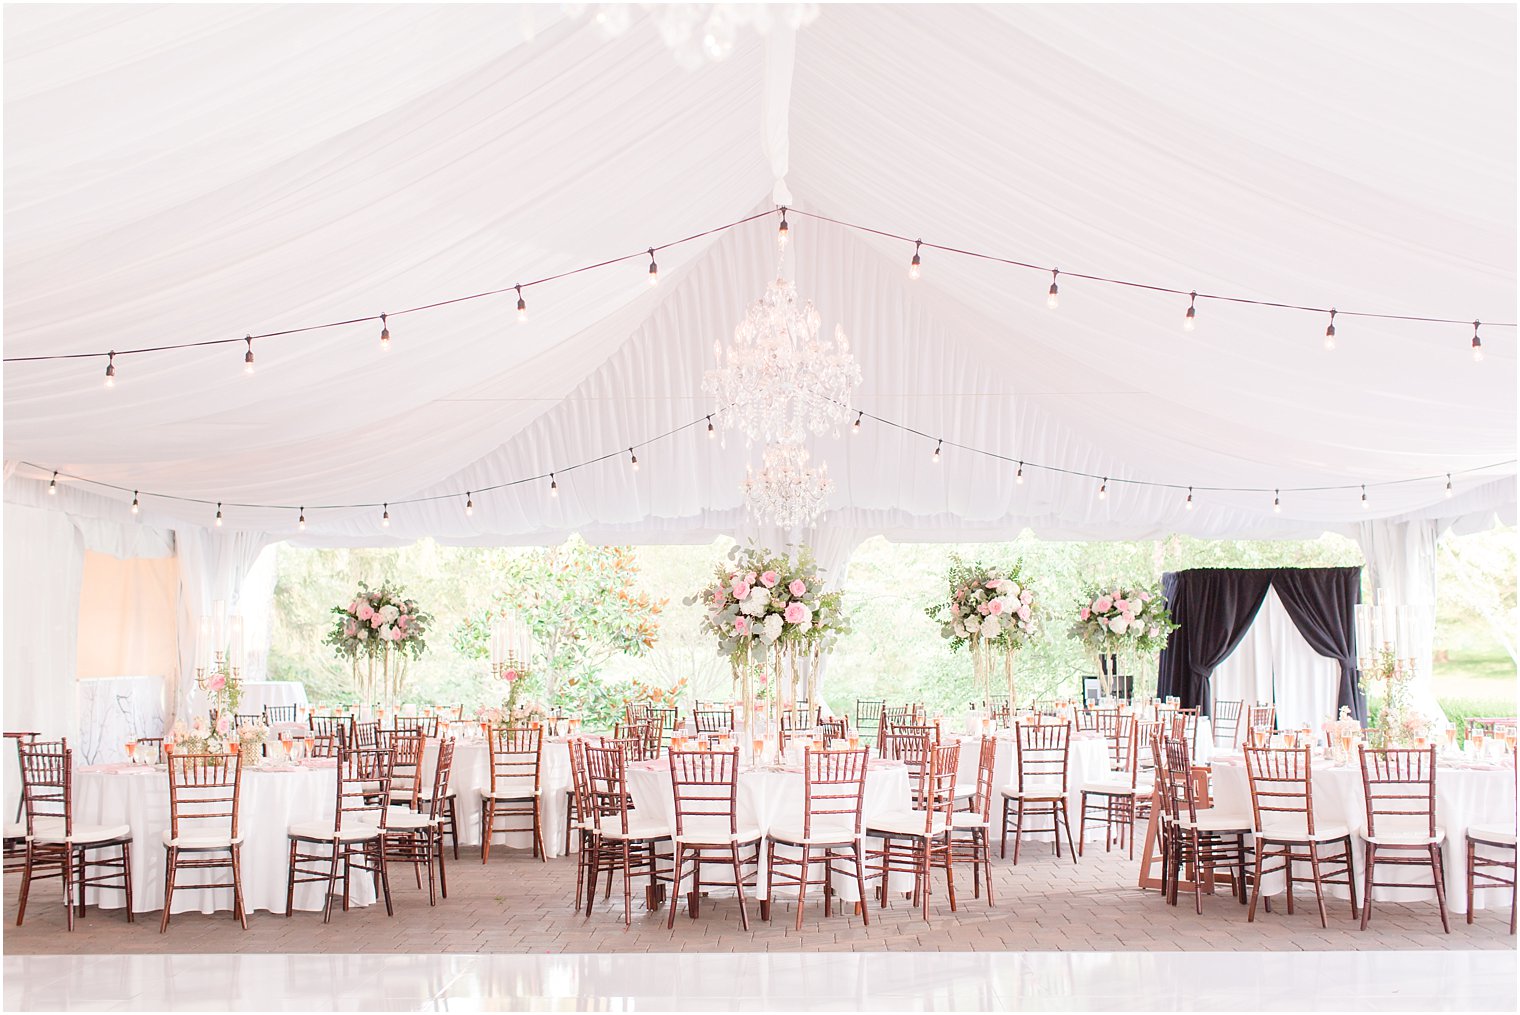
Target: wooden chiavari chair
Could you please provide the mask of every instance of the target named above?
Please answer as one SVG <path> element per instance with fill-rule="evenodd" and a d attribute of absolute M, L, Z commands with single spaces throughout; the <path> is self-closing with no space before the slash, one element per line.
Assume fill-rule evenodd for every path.
<path fill-rule="evenodd" d="M 798 888 L 796 928 L 801 931 L 807 887 L 813 885 L 824 888 L 824 915 L 831 914 L 832 892 L 827 886 L 835 872 L 848 875 L 849 871 L 836 871 L 835 862 L 851 861 L 859 893 L 863 923 L 869 927 L 869 908 L 865 882 L 865 860 L 862 833 L 862 811 L 869 750 L 815 752 L 804 749 L 804 800 L 800 820 L 783 820 L 773 824 L 767 836 L 767 866 L 770 896 L 762 902 L 762 918 L 769 921 L 778 886 Z M 800 849 L 798 859 L 777 854 L 777 846 Z M 822 878 L 810 878 L 815 863 L 823 866 Z"/>
<path fill-rule="evenodd" d="M 164 748 L 165 738 L 161 737 L 140 737 L 136 739 L 138 755 L 148 760 L 149 764 L 157 765 L 165 762 L 165 752 Z"/>
<path fill-rule="evenodd" d="M 1275 705 L 1262 703 L 1249 706 L 1243 710 L 1239 732 L 1241 738 L 1246 746 L 1266 746 L 1265 743 L 1255 744 L 1256 730 L 1263 728 L 1269 736 L 1275 726 Z"/>
<path fill-rule="evenodd" d="M 734 709 L 702 709 L 694 711 L 694 721 L 696 732 L 702 734 L 732 732 L 735 725 Z"/>
<path fill-rule="evenodd" d="M 658 844 L 671 840 L 671 829 L 658 819 L 631 809 L 626 777 L 626 754 L 620 747 L 584 745 L 583 750 L 587 814 L 585 822 L 592 836 L 591 865 L 586 913 L 589 919 L 594 903 L 596 886 L 603 868 L 608 872 L 608 891 L 610 895 L 613 873 L 621 868 L 623 875 L 625 929 L 631 927 L 632 883 L 634 877 L 648 875 L 649 881 L 646 899 L 651 908 L 657 903 L 661 882 L 669 880 L 670 872 L 660 870 Z"/>
<path fill-rule="evenodd" d="M 1078 858 L 1070 831 L 1066 797 L 1071 725 L 1064 723 L 1041 724 L 1015 723 L 1015 783 L 1001 790 L 1003 801 L 1001 856 L 1006 857 L 1010 818 L 1014 818 L 1014 863 L 1017 865 L 1025 818 L 1050 815 L 1056 855 L 1060 856 L 1060 830 L 1064 825 L 1074 864 Z"/>
<path fill-rule="evenodd" d="M 65 740 L 18 742 L 21 764 L 22 796 L 26 830 L 26 851 L 19 894 L 16 925 L 21 927 L 32 882 L 57 877 L 62 881 L 68 931 L 74 930 L 76 909 L 83 917 L 88 887 L 124 891 L 127 923 L 134 922 L 131 875 L 132 832 L 129 825 L 97 826 L 76 823 L 73 818 L 72 799 L 73 752 Z M 116 850 L 118 857 L 89 857 L 88 853 Z M 103 872 L 90 876 L 89 867 Z"/>
<path fill-rule="evenodd" d="M 1097 714 L 1094 709 L 1082 708 L 1075 711 L 1073 718 L 1074 728 L 1078 731 L 1097 732 Z"/>
<path fill-rule="evenodd" d="M 362 748 L 373 748 L 378 746 L 379 740 L 380 724 L 377 720 L 369 722 L 355 722 L 352 728 L 354 746 Z"/>
<path fill-rule="evenodd" d="M 4 827 L 4 873 L 20 872 L 25 864 L 26 826 L 24 820 L 24 797 L 18 797 L 18 805 L 14 822 L 8 820 Z M 8 731 L 3 734 L 8 739 L 13 740 L 17 744 L 18 774 L 20 762 L 20 748 L 22 744 L 34 742 L 39 735 L 37 731 Z"/>
<path fill-rule="evenodd" d="M 262 711 L 258 713 L 234 713 L 234 729 L 239 729 L 246 725 L 255 725 L 265 723 L 265 716 Z"/>
<path fill-rule="evenodd" d="M 532 856 L 548 862 L 542 836 L 540 797 L 541 788 L 542 730 L 509 727 L 503 730 L 493 729 L 489 740 L 491 756 L 490 788 L 482 792 L 482 864 L 488 861 L 492 839 L 497 831 L 523 830 L 497 827 L 498 820 L 529 819 L 532 838 Z"/>
<path fill-rule="evenodd" d="M 984 735 L 980 741 L 976 779 L 968 810 L 957 810 L 952 817 L 952 841 L 953 859 L 970 863 L 972 868 L 974 896 L 980 898 L 982 873 L 985 871 L 989 907 L 994 904 L 990 861 L 990 815 L 995 786 L 993 785 L 997 748 L 996 738 Z M 958 786 L 956 792 L 958 798 L 962 796 L 962 788 Z"/>
<path fill-rule="evenodd" d="M 170 808 L 170 826 L 163 837 L 166 854 L 165 896 L 160 931 L 166 932 L 170 922 L 174 890 L 232 888 L 235 918 L 247 930 L 246 912 L 241 883 L 241 837 L 239 833 L 241 762 L 240 754 L 182 754 L 170 752 L 167 760 Z M 177 885 L 177 872 L 187 869 L 224 869 L 230 870 L 231 882 L 223 883 Z"/>
<path fill-rule="evenodd" d="M 1093 710 L 1094 716 L 1094 727 L 1100 734 L 1111 739 L 1115 736 L 1121 711 L 1118 705 L 1106 708 L 1098 708 Z"/>
<path fill-rule="evenodd" d="M 1183 740 L 1188 744 L 1190 752 L 1196 756 L 1199 718 L 1200 710 L 1194 706 L 1193 708 L 1178 708 L 1171 717 L 1171 730 L 1172 736 Z"/>
<path fill-rule="evenodd" d="M 399 717 L 393 718 L 392 727 L 394 731 L 418 731 L 426 738 L 432 738 L 437 737 L 439 720 L 437 716 L 407 717 Z"/>
<path fill-rule="evenodd" d="M 688 913 L 693 920 L 698 916 L 703 885 L 731 885 L 736 889 L 743 930 L 749 928 L 744 892 L 743 864 L 759 865 L 762 834 L 758 827 L 738 825 L 737 784 L 740 751 L 736 748 L 730 751 L 671 751 L 668 756 L 674 805 L 674 854 L 673 889 L 667 928 L 673 928 L 687 862 L 691 864 L 692 889 L 688 894 Z M 731 869 L 732 881 L 712 881 L 702 876 L 702 866 L 720 864 Z M 751 875 L 750 887 L 754 887 L 755 874 Z M 741 854 L 752 847 L 748 858 Z"/>
<path fill-rule="evenodd" d="M 842 717 L 837 719 L 821 719 L 817 727 L 822 731 L 826 741 L 847 739 L 849 733 L 848 720 Z"/>
<path fill-rule="evenodd" d="M 402 729 L 378 732 L 376 746 L 381 749 L 391 751 L 393 755 L 391 771 L 390 804 L 414 812 L 418 811 L 421 791 L 421 772 L 425 739 L 420 729 Z"/>
<path fill-rule="evenodd" d="M 873 699 L 857 699 L 855 713 L 855 728 L 860 731 L 861 738 L 874 742 L 880 725 L 880 720 L 885 704 L 885 700 Z"/>
<path fill-rule="evenodd" d="M 613 738 L 601 737 L 603 746 L 615 744 L 625 751 L 629 761 L 645 761 L 658 759 L 662 752 L 658 727 L 648 722 L 631 724 L 616 724 Z"/>
<path fill-rule="evenodd" d="M 674 707 L 651 707 L 648 714 L 650 723 L 655 729 L 655 735 L 659 736 L 662 744 L 668 742 L 670 736 L 680 723 L 680 717 L 679 710 Z"/>
<path fill-rule="evenodd" d="M 354 719 L 350 716 L 320 716 L 313 714 L 308 717 L 309 727 L 318 738 L 326 738 L 326 743 L 332 747 L 334 753 L 329 756 L 336 756 L 336 746 L 354 742 Z"/>
<path fill-rule="evenodd" d="M 1405 882 L 1376 882 L 1376 865 L 1429 866 L 1432 875 L 1434 887 L 1444 932 L 1450 933 L 1445 897 L 1445 880 L 1442 847 L 1446 832 L 1436 824 L 1436 748 L 1405 749 L 1391 748 L 1370 750 L 1363 744 L 1359 748 L 1367 821 L 1361 835 L 1364 843 L 1364 881 L 1361 929 L 1368 927 L 1376 887 L 1411 887 Z"/>
<path fill-rule="evenodd" d="M 1516 935 L 1517 858 L 1516 827 L 1513 816 L 1509 826 L 1469 826 L 1465 836 L 1467 860 L 1467 924 L 1472 925 L 1475 900 L 1475 889 L 1509 887 L 1511 896 L 1509 934 Z M 1516 750 L 1511 748 L 1511 767 L 1520 783 L 1520 768 L 1517 764 Z M 1490 851 L 1485 854 L 1480 849 Z"/>
<path fill-rule="evenodd" d="M 936 742 L 934 727 L 912 726 L 897 726 L 889 728 L 878 744 L 880 756 L 885 759 L 902 761 L 908 768 L 913 804 L 915 808 L 923 807 L 923 761 Z"/>
<path fill-rule="evenodd" d="M 1252 829 L 1250 818 L 1198 806 L 1189 751 L 1185 741 L 1158 735 L 1153 742 L 1158 758 L 1157 778 L 1162 782 L 1161 802 L 1165 811 L 1163 823 L 1163 882 L 1168 903 L 1176 906 L 1182 871 L 1186 865 L 1192 868 L 1196 913 L 1202 914 L 1202 885 L 1216 867 L 1232 868 L 1235 894 L 1242 905 L 1246 904 L 1247 865 L 1245 839 Z"/>
<path fill-rule="evenodd" d="M 292 916 L 295 886 L 302 883 L 326 882 L 323 923 L 329 923 L 341 867 L 343 888 L 340 898 L 345 913 L 349 906 L 349 886 L 354 869 L 373 875 L 377 895 L 383 895 L 388 916 L 394 916 L 384 851 L 391 773 L 391 752 L 374 747 L 366 748 L 341 746 L 338 755 L 336 799 L 333 818 L 292 824 L 287 832 L 290 843 L 286 917 Z"/>
<path fill-rule="evenodd" d="M 583 892 L 589 891 L 594 894 L 594 885 L 587 887 L 587 873 L 594 869 L 595 823 L 591 819 L 594 811 L 586 778 L 585 750 L 588 743 L 579 737 L 569 742 L 572 777 L 571 793 L 573 804 L 574 821 L 572 825 L 567 809 L 566 850 L 571 849 L 573 833 L 577 859 L 576 891 L 574 909 L 577 913 L 581 910 Z"/>
<path fill-rule="evenodd" d="M 384 841 L 386 859 L 412 864 L 418 887 L 421 887 L 421 867 L 426 866 L 428 874 L 429 905 L 436 905 L 438 896 L 447 897 L 447 891 L 443 839 L 446 803 L 451 807 L 453 798 L 449 787 L 455 746 L 455 739 L 450 737 L 439 742 L 437 756 L 425 812 L 393 806 L 388 813 Z M 422 738 L 418 734 L 417 738 L 420 753 Z"/>
<path fill-rule="evenodd" d="M 650 717 L 651 704 L 645 703 L 630 703 L 625 705 L 624 712 L 624 721 L 629 724 L 639 724 L 646 723 Z"/>
<path fill-rule="evenodd" d="M 294 704 L 286 705 L 266 705 L 263 710 L 266 723 L 274 723 L 278 722 L 289 723 L 294 723 L 298 721 L 298 705 Z"/>
<path fill-rule="evenodd" d="M 1243 700 L 1226 700 L 1214 701 L 1211 719 L 1214 748 L 1235 748 L 1239 743 L 1239 729 L 1242 712 Z"/>
<path fill-rule="evenodd" d="M 1353 920 L 1359 915 L 1353 867 L 1351 829 L 1344 825 L 1316 824 L 1313 808 L 1311 747 L 1294 748 L 1247 747 L 1244 754 L 1252 801 L 1255 845 L 1255 863 L 1248 922 L 1253 921 L 1264 875 L 1282 872 L 1286 876 L 1287 914 L 1293 914 L 1294 863 L 1309 865 L 1322 927 L 1328 927 L 1323 894 L 1323 885 L 1343 885 L 1349 888 Z M 1265 866 L 1270 860 L 1280 860 L 1278 867 Z"/>
<path fill-rule="evenodd" d="M 1080 837 L 1077 846 L 1078 856 L 1085 855 L 1085 834 L 1088 817 L 1101 818 L 1105 826 L 1105 852 L 1111 851 L 1114 839 L 1114 829 L 1118 829 L 1121 845 L 1127 840 L 1129 858 L 1133 860 L 1134 842 L 1139 798 L 1151 796 L 1152 786 L 1139 783 L 1139 762 L 1142 751 L 1141 724 L 1133 715 L 1120 716 L 1116 734 L 1111 740 L 1113 768 L 1105 777 L 1084 784 L 1081 789 Z"/>
<path fill-rule="evenodd" d="M 879 815 L 866 823 L 866 834 L 882 839 L 882 849 L 868 853 L 868 861 L 875 860 L 871 877 L 880 877 L 879 891 L 881 907 L 885 908 L 890 895 L 889 880 L 893 872 L 911 873 L 914 878 L 913 903 L 921 908 L 922 919 L 927 920 L 931 868 L 938 865 L 944 868 L 951 912 L 957 910 L 953 875 L 953 846 L 952 837 L 955 791 L 960 745 L 956 743 L 935 745 L 926 750 L 918 766 L 922 805 L 911 811 Z"/>

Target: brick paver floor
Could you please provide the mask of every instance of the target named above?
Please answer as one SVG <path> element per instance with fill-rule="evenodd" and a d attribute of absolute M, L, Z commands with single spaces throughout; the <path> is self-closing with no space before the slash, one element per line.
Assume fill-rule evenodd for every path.
<path fill-rule="evenodd" d="M 778 903 L 771 923 L 762 922 L 752 900 L 750 931 L 743 931 L 733 898 L 707 899 L 696 921 L 681 911 L 673 931 L 665 928 L 666 912 L 645 912 L 636 888 L 633 929 L 624 931 L 620 890 L 588 919 L 571 911 L 576 865 L 572 856 L 541 863 L 519 851 L 495 850 L 488 866 L 470 849 L 448 868 L 450 897 L 431 909 L 404 867 L 393 870 L 396 917 L 387 919 L 382 905 L 335 912 L 331 924 L 323 925 L 319 914 L 299 912 L 292 917 L 254 912 L 244 934 L 230 915 L 176 914 L 168 934 L 159 935 L 157 915 L 142 914 L 129 926 L 122 912 L 90 909 L 73 934 L 67 933 L 56 881 L 43 883 L 34 891 L 24 927 L 14 927 L 19 876 L 5 877 L 4 948 L 9 954 L 227 952 L 489 952 L 524 953 L 893 950 L 982 951 L 1512 949 L 1505 911 L 1479 910 L 1473 927 L 1453 914 L 1451 935 L 1443 934 L 1434 902 L 1407 905 L 1379 903 L 1368 932 L 1359 931 L 1345 899 L 1330 902 L 1330 928 L 1321 930 L 1310 891 L 1288 916 L 1278 904 L 1248 925 L 1245 909 L 1227 896 L 1205 897 L 1202 917 L 1195 914 L 1190 897 L 1169 908 L 1156 892 L 1136 889 L 1137 864 L 1117 853 L 1089 852 L 1078 865 L 1038 845 L 1022 854 L 1020 863 L 993 861 L 997 907 L 971 897 L 969 876 L 957 877 L 959 911 L 951 914 L 942 890 L 933 897 L 928 923 L 901 898 L 884 911 L 873 907 L 869 929 L 853 911 L 824 918 L 821 905 L 810 903 L 800 933 L 791 901 Z"/>

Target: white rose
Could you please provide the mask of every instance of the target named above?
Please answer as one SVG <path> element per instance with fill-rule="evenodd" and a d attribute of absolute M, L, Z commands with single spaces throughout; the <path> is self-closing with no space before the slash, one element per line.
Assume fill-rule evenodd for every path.
<path fill-rule="evenodd" d="M 780 614 L 771 614 L 763 621 L 763 640 L 767 643 L 773 643 L 782 633 L 784 620 Z"/>
<path fill-rule="evenodd" d="M 1143 601 L 1136 599 L 1129 600 L 1131 608 L 1130 612 L 1134 616 L 1138 617 L 1143 613 L 1144 607 Z"/>
<path fill-rule="evenodd" d="M 957 637 L 964 638 L 967 636 L 968 632 L 966 626 L 961 623 L 956 623 L 953 628 L 954 633 Z"/>
<path fill-rule="evenodd" d="M 392 623 L 400 616 L 400 609 L 394 605 L 387 605 L 378 612 L 380 612 L 383 623 Z"/>
<path fill-rule="evenodd" d="M 1129 622 L 1122 616 L 1112 618 L 1109 622 L 1109 630 L 1116 634 L 1122 635 L 1126 632 Z"/>
<path fill-rule="evenodd" d="M 388 624 L 383 624 L 378 630 L 377 635 L 381 641 L 385 641 L 392 640 L 392 627 Z"/>
<path fill-rule="evenodd" d="M 756 617 L 764 615 L 772 602 L 770 592 L 762 587 L 757 587 L 745 598 L 740 610 L 747 615 Z"/>
<path fill-rule="evenodd" d="M 366 627 L 361 627 L 356 634 L 357 639 L 361 641 L 367 640 L 369 637 L 369 629 Z"/>
<path fill-rule="evenodd" d="M 982 624 L 980 632 L 983 638 L 992 639 L 997 638 L 1001 633 L 1001 626 L 997 617 L 988 617 Z"/>
<path fill-rule="evenodd" d="M 983 627 L 983 622 L 980 617 L 974 615 L 967 618 L 962 625 L 966 631 L 973 633 L 977 632 Z M 987 623 L 991 623 L 991 618 L 988 618 Z"/>
<path fill-rule="evenodd" d="M 1016 598 L 1021 594 L 1021 588 L 1017 583 L 1010 581 L 1005 581 L 1002 591 L 1009 596 Z"/>

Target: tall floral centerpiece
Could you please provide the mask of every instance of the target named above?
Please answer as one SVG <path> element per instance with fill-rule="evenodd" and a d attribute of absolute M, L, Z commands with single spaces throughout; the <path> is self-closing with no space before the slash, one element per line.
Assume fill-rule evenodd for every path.
<path fill-rule="evenodd" d="M 952 650 L 968 649 L 972 659 L 976 691 L 980 704 L 990 704 L 994 679 L 1000 675 L 1011 706 L 1016 700 L 1014 658 L 1019 649 L 1037 636 L 1041 624 L 1040 604 L 1019 560 L 1005 566 L 966 561 L 953 553 L 947 579 L 948 599 L 925 610 L 930 618 L 941 624 L 941 635 L 950 642 Z"/>
<path fill-rule="evenodd" d="M 716 639 L 719 653 L 730 660 L 736 687 L 743 702 L 747 734 L 753 739 L 760 698 L 758 682 L 769 682 L 771 706 L 794 707 L 800 688 L 810 703 L 816 701 L 816 683 L 824 654 L 847 629 L 839 591 L 824 592 L 822 577 L 809 547 L 800 547 L 794 555 L 755 548 L 732 549 L 727 562 L 716 569 L 712 583 L 686 601 L 689 606 L 701 602 L 707 609 L 702 628 Z"/>
<path fill-rule="evenodd" d="M 1072 623 L 1071 634 L 1097 656 L 1105 693 L 1113 693 L 1120 670 L 1120 654 L 1139 657 L 1156 655 L 1165 647 L 1169 636 L 1179 625 L 1172 619 L 1160 591 L 1156 587 L 1088 584 L 1075 608 L 1076 617 Z"/>
<path fill-rule="evenodd" d="M 336 655 L 351 660 L 355 687 L 362 704 L 378 704 L 392 711 L 404 688 L 406 660 L 419 658 L 426 647 L 425 637 L 432 618 L 404 595 L 400 587 L 386 581 L 376 590 L 361 581 L 359 591 L 350 603 L 333 607 L 334 623 L 324 642 L 333 646 Z"/>
<path fill-rule="evenodd" d="M 1433 734 L 1435 725 L 1415 704 L 1413 687 L 1417 672 L 1417 663 L 1412 646 L 1416 607 L 1390 605 L 1379 588 L 1373 603 L 1356 605 L 1355 623 L 1362 693 L 1381 697 L 1381 705 L 1373 729 L 1374 739 L 1380 747 L 1408 746 Z"/>

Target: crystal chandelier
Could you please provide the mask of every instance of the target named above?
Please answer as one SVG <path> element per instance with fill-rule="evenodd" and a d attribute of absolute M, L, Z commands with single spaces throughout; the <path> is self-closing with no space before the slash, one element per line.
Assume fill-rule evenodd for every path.
<path fill-rule="evenodd" d="M 861 382 L 861 373 L 842 328 L 837 326 L 832 340 L 819 339 L 820 315 L 811 301 L 800 304 L 794 283 L 777 277 L 736 328 L 732 344 L 726 350 L 721 342 L 714 344 L 718 366 L 704 377 L 704 391 L 718 398 L 720 422 L 726 427 L 734 424 L 752 441 L 799 443 L 808 432 L 819 434 L 838 424 L 847 411 L 852 389 Z"/>
<path fill-rule="evenodd" d="M 752 514 L 787 529 L 810 523 L 821 511 L 826 497 L 832 487 L 825 462 L 817 468 L 808 468 L 810 456 L 806 447 L 800 442 L 789 441 L 770 445 L 764 450 L 761 470 L 748 469 L 743 486 L 746 506 Z"/>

